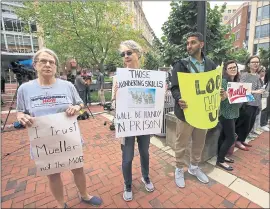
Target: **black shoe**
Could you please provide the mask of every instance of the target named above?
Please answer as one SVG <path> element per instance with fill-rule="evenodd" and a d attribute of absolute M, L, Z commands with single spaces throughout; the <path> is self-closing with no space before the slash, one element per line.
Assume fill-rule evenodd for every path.
<path fill-rule="evenodd" d="M 232 171 L 233 169 L 233 167 L 232 166 L 226 167 L 219 162 L 217 162 L 216 165 L 228 171 Z"/>
<path fill-rule="evenodd" d="M 230 163 L 234 163 L 234 160 L 227 157 L 225 157 L 224 161 Z"/>

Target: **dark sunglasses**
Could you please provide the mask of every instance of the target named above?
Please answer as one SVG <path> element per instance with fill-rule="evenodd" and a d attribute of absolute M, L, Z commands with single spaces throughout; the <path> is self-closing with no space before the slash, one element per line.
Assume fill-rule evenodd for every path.
<path fill-rule="evenodd" d="M 131 51 L 126 51 L 128 52 L 124 52 L 120 53 L 121 58 L 122 57 L 125 57 L 125 55 L 130 56 L 131 56 L 133 52 Z"/>

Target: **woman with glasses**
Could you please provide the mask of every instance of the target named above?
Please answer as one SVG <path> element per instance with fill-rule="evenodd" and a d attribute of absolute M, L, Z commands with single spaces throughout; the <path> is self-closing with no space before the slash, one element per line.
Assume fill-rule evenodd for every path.
<path fill-rule="evenodd" d="M 122 155 L 122 169 L 124 180 L 124 188 L 123 199 L 126 201 L 130 201 L 133 199 L 132 186 L 132 163 L 134 155 L 135 135 L 130 137 L 125 137 L 122 141 L 121 145 Z M 145 186 L 145 189 L 149 192 L 154 192 L 154 187 L 149 177 L 149 155 L 150 135 L 142 135 L 140 136 L 136 136 L 140 155 L 142 177 L 141 179 Z M 124 65 L 127 68 L 140 69 L 140 61 L 142 50 L 139 44 L 132 40 L 121 42 L 120 47 L 120 54 L 123 59 Z M 117 87 L 115 90 L 115 95 L 117 92 Z M 113 97 L 116 98 L 116 96 Z"/>
<path fill-rule="evenodd" d="M 235 121 L 239 116 L 239 112 L 240 104 L 230 104 L 228 100 L 227 87 L 228 82 L 239 82 L 239 76 L 238 67 L 236 61 L 230 60 L 224 64 L 223 71 L 222 87 L 224 90 L 223 94 L 221 98 L 220 112 L 219 121 L 222 127 L 222 130 L 218 142 L 218 154 L 217 161 L 216 165 L 230 171 L 234 168 L 226 163 L 232 163 L 235 161 L 225 156 L 226 155 L 236 139 L 235 130 Z"/>
<path fill-rule="evenodd" d="M 236 133 L 238 136 L 238 138 L 235 146 L 240 149 L 246 151 L 250 150 L 247 148 L 252 146 L 248 144 L 245 141 L 247 137 L 251 131 L 254 125 L 256 117 L 259 112 L 259 107 L 261 103 L 261 97 L 265 90 L 263 88 L 262 90 L 262 85 L 260 81 L 260 79 L 257 73 L 259 69 L 260 65 L 260 58 L 257 56 L 251 56 L 247 61 L 245 65 L 245 72 L 242 73 L 240 78 L 240 82 L 248 83 L 252 83 L 252 88 L 251 92 L 253 95 L 255 100 L 247 103 L 244 103 L 240 110 L 240 115 L 238 119 L 236 121 Z"/>
<path fill-rule="evenodd" d="M 17 118 L 20 123 L 25 126 L 31 126 L 36 117 L 59 113 L 60 112 L 65 112 L 68 116 L 72 116 L 81 110 L 83 103 L 78 94 L 73 84 L 67 81 L 56 78 L 57 67 L 59 63 L 57 55 L 50 49 L 44 48 L 38 51 L 37 51 L 33 58 L 33 66 L 37 72 L 38 78 L 23 84 L 19 87 L 17 97 Z M 74 176 L 75 183 L 80 193 L 81 201 L 89 204 L 99 206 L 103 201 L 99 198 L 88 194 L 86 186 L 86 178 L 83 167 L 71 170 Z M 68 208 L 68 207 L 64 200 L 64 193 L 63 184 L 60 173 L 56 173 L 47 176 L 49 181 L 49 186 L 52 193 L 58 204 L 58 208 Z M 44 97 L 51 97 L 55 99 L 46 102 L 42 101 Z"/>

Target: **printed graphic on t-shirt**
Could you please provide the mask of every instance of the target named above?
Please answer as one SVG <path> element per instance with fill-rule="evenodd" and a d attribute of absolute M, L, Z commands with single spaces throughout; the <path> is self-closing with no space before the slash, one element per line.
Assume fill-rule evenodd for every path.
<path fill-rule="evenodd" d="M 32 108 L 43 107 L 48 107 L 66 104 L 67 104 L 71 103 L 68 100 L 67 95 L 63 94 L 55 94 L 51 95 L 41 95 L 33 97 L 30 97 L 30 103 Z"/>

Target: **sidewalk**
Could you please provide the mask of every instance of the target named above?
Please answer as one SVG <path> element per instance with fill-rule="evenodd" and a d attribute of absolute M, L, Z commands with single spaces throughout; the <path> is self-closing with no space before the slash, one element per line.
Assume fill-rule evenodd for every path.
<path fill-rule="evenodd" d="M 79 121 L 81 130 L 85 143 L 84 149 L 85 169 L 88 191 L 93 195 L 101 196 L 104 202 L 101 208 L 260 208 L 260 206 L 213 179 L 210 179 L 210 183 L 207 186 L 199 182 L 193 177 L 186 172 L 186 188 L 183 189 L 177 188 L 174 182 L 174 158 L 168 150 L 151 144 L 150 149 L 150 177 L 153 182 L 156 189 L 153 193 L 146 192 L 140 179 L 141 177 L 139 153 L 136 146 L 135 156 L 133 162 L 133 186 L 134 200 L 130 202 L 125 202 L 122 197 L 123 187 L 123 179 L 121 169 L 121 155 L 120 142 L 114 139 L 114 132 L 110 131 L 108 125 L 104 126 L 104 122 L 109 120 L 101 115 L 96 115 L 94 119 Z M 51 208 L 56 206 L 56 202 L 50 193 L 46 177 L 37 177 L 34 162 L 30 159 L 29 152 L 29 143 L 26 129 L 9 132 L 2 133 L 2 208 Z M 269 169 L 269 152 L 266 154 L 269 145 L 266 141 L 267 135 L 263 134 L 252 143 L 256 151 L 246 152 L 238 150 L 233 157 L 237 161 L 239 157 L 242 162 L 236 162 L 236 169 L 245 162 L 247 165 L 246 169 L 250 169 L 251 158 L 256 163 L 257 169 L 265 170 Z M 69 207 L 78 208 L 92 208 L 80 202 L 71 172 L 62 173 L 65 195 Z M 242 170 L 234 174 L 244 178 L 246 173 L 251 179 L 250 170 Z M 263 188 L 262 184 L 268 184 L 268 180 L 259 177 L 257 186 Z M 153 137 L 150 142 L 154 143 L 157 139 Z M 14 152 L 13 153 L 5 157 L 6 153 Z M 209 162 L 204 167 L 209 169 Z M 254 172 L 254 177 L 258 174 Z M 211 166 L 210 170 L 215 169 Z"/>

